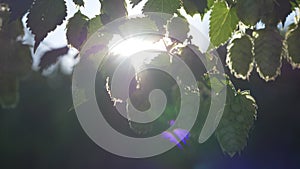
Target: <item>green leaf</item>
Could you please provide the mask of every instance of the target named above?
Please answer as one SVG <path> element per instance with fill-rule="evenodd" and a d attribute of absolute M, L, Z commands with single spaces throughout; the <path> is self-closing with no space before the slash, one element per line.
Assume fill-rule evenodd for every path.
<path fill-rule="evenodd" d="M 84 1 L 82 0 L 73 0 L 74 3 L 79 6 L 84 6 Z"/>
<path fill-rule="evenodd" d="M 131 3 L 133 8 L 141 2 L 143 0 L 130 0 L 130 5 Z"/>
<path fill-rule="evenodd" d="M 294 67 L 292 68 L 300 68 L 300 45 L 299 41 L 300 37 L 300 28 L 298 25 L 296 28 L 289 31 L 286 36 L 286 40 L 285 44 L 287 48 L 288 55 L 288 59 L 289 63 Z"/>
<path fill-rule="evenodd" d="M 260 14 L 261 6 L 261 0 L 238 0 L 236 4 L 237 15 L 239 18 L 244 24 L 254 26 L 260 19 L 261 12 Z"/>
<path fill-rule="evenodd" d="M 276 28 L 274 29 L 268 29 L 258 30 L 255 34 L 256 37 L 254 41 L 254 56 L 256 64 L 257 70 L 261 78 L 262 78 L 266 81 L 275 80 L 275 79 L 280 73 L 282 56 L 283 46 L 283 39 L 277 29 Z"/>
<path fill-rule="evenodd" d="M 184 19 L 179 17 L 174 17 L 166 24 L 169 38 L 175 39 L 176 40 L 180 42 L 184 42 L 187 38 L 189 30 L 189 26 L 188 22 Z"/>
<path fill-rule="evenodd" d="M 35 36 L 35 40 L 34 51 L 36 50 L 42 40 L 46 37 L 48 33 L 54 30 L 57 26 L 62 24 L 67 14 L 66 12 L 66 8 L 65 1 L 63 0 L 36 0 L 33 5 L 29 12 L 28 16 L 27 25 L 32 32 Z"/>
<path fill-rule="evenodd" d="M 256 112 L 257 106 L 255 101 L 248 91 L 236 92 L 234 88 L 228 86 L 227 94 L 227 98 L 225 108 L 221 120 L 215 133 L 222 150 L 228 154 L 232 157 L 238 152 L 240 152 L 244 149 L 247 144 L 247 139 L 250 131 L 252 127 L 257 115 L 257 110 Z"/>
<path fill-rule="evenodd" d="M 232 40 L 231 41 L 227 47 L 228 52 L 227 55 L 226 62 L 231 72 L 235 77 L 245 79 L 249 79 L 250 74 L 253 68 L 254 59 L 253 50 L 253 43 L 250 36 L 246 35 L 240 35 L 239 37 Z"/>
<path fill-rule="evenodd" d="M 125 0 L 100 0 L 101 6 L 101 16 L 103 16 L 102 19 L 102 23 L 107 24 L 107 23 L 119 18 L 127 15 L 126 5 Z"/>
<path fill-rule="evenodd" d="M 66 27 L 67 29 L 67 34 L 66 32 L 68 43 L 70 44 L 74 47 L 78 49 L 80 49 L 82 45 L 86 40 L 87 39 L 88 23 L 88 18 L 79 11 L 71 18 L 70 18 Z"/>
<path fill-rule="evenodd" d="M 100 15 L 98 15 L 88 21 L 88 33 L 87 37 L 89 37 L 104 25 L 102 24 Z"/>
<path fill-rule="evenodd" d="M 239 20 L 236 14 L 236 12 L 235 8 L 229 8 L 225 2 L 219 1 L 217 2 L 216 2 L 212 8 L 212 10 L 210 20 L 210 29 L 209 33 L 211 40 L 212 44 L 216 47 L 218 47 L 226 42 L 231 37 L 233 32 L 236 28 Z"/>
<path fill-rule="evenodd" d="M 183 5 L 185 10 L 188 14 L 192 16 L 197 13 L 200 13 L 202 17 L 204 15 L 208 8 L 208 3 L 207 5 L 208 1 L 206 0 L 183 0 Z"/>
<path fill-rule="evenodd" d="M 182 1 L 180 0 L 148 0 L 143 9 L 143 12 L 156 12 L 167 13 L 172 14 L 177 13 L 177 9 L 179 9 L 182 5 Z"/>

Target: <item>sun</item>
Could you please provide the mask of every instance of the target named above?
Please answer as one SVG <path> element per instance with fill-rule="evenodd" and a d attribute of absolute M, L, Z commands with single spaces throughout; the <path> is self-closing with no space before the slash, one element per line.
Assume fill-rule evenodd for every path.
<path fill-rule="evenodd" d="M 124 57 L 128 57 L 140 52 L 150 50 L 162 51 L 165 50 L 165 47 L 163 42 L 161 41 L 163 40 L 155 41 L 149 39 L 145 40 L 145 38 L 133 37 L 132 38 L 124 39 L 123 39 L 116 45 L 111 49 L 111 53 L 117 55 L 123 56 Z"/>

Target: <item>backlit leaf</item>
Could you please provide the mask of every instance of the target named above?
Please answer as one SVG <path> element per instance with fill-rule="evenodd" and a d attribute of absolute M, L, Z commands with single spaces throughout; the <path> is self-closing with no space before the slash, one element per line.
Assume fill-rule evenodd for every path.
<path fill-rule="evenodd" d="M 102 24 L 100 15 L 98 15 L 88 21 L 88 37 L 89 37 L 94 33 L 100 28 L 104 25 Z"/>
<path fill-rule="evenodd" d="M 225 43 L 231 37 L 233 32 L 236 28 L 239 20 L 236 14 L 236 12 L 235 8 L 229 8 L 225 2 L 219 1 L 217 2 L 216 2 L 212 8 L 211 16 L 210 17 L 210 29 L 209 33 L 211 40 L 212 44 L 216 47 L 217 47 Z"/>
<path fill-rule="evenodd" d="M 143 9 L 143 12 L 156 12 L 167 13 L 172 14 L 177 13 L 177 9 L 181 8 L 182 2 L 181 0 L 148 0 Z"/>
<path fill-rule="evenodd" d="M 291 30 L 287 33 L 286 42 L 288 54 L 288 60 L 294 68 L 300 68 L 300 45 L 299 41 L 300 37 L 300 28 L 298 25 L 296 28 Z"/>
<path fill-rule="evenodd" d="M 253 125 L 255 118 L 256 120 L 257 110 L 256 112 L 257 106 L 255 101 L 248 91 L 241 91 L 243 92 L 238 91 L 236 92 L 234 88 L 228 87 L 227 94 L 227 98 L 225 108 L 221 120 L 215 133 L 222 150 L 228 154 L 232 157 L 237 153 L 241 152 L 245 147 L 247 145 L 247 141 L 249 133 Z"/>
<path fill-rule="evenodd" d="M 179 17 L 175 17 L 171 19 L 166 26 L 167 26 L 168 36 L 171 38 L 176 40 L 180 42 L 184 42 L 187 38 L 189 30 L 189 26 L 188 22 L 184 19 Z"/>
<path fill-rule="evenodd" d="M 202 17 L 206 11 L 208 7 L 207 0 L 183 0 L 183 5 L 185 10 L 188 14 L 192 16 L 197 13 L 200 13 Z"/>
<path fill-rule="evenodd" d="M 121 17 L 126 16 L 127 13 L 125 0 L 100 0 L 101 6 L 101 13 L 102 23 L 106 24 L 112 21 Z"/>
<path fill-rule="evenodd" d="M 239 18 L 244 24 L 254 26 L 260 19 L 261 12 L 260 14 L 261 6 L 261 0 L 238 0 L 236 5 L 237 15 Z"/>
<path fill-rule="evenodd" d="M 87 37 L 88 25 L 88 18 L 79 11 L 78 11 L 73 17 L 69 19 L 67 26 L 67 34 L 66 32 L 68 43 L 70 44 L 74 47 L 78 49 L 80 49 L 82 44 L 86 41 Z"/>
<path fill-rule="evenodd" d="M 35 38 L 34 50 L 36 50 L 42 40 L 46 37 L 48 33 L 54 30 L 57 26 L 62 24 L 67 14 L 66 12 L 66 8 L 65 1 L 63 0 L 36 0 L 33 5 L 29 12 L 28 16 L 27 25 L 34 35 L 35 35 L 34 40 Z"/>
<path fill-rule="evenodd" d="M 229 68 L 231 72 L 235 77 L 244 79 L 248 79 L 253 68 L 254 57 L 253 52 L 253 44 L 250 36 L 246 35 L 244 35 L 239 37 L 232 40 L 227 47 L 228 51 L 226 61 Z"/>
<path fill-rule="evenodd" d="M 276 29 L 265 29 L 261 30 L 258 30 L 255 34 L 256 37 L 254 41 L 254 54 L 257 70 L 261 78 L 262 78 L 266 81 L 273 80 L 280 74 L 282 56 L 283 40 L 278 30 Z"/>

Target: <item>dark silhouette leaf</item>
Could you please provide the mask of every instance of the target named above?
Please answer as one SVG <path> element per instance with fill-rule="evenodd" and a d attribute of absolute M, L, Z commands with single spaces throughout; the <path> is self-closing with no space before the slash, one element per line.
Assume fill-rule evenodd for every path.
<path fill-rule="evenodd" d="M 63 0 L 36 0 L 33 5 L 29 12 L 28 16 L 27 25 L 35 36 L 34 52 L 36 50 L 42 40 L 46 37 L 48 33 L 54 30 L 57 26 L 62 24 L 67 14 L 66 12 L 66 8 L 65 1 Z"/>
<path fill-rule="evenodd" d="M 82 0 L 73 0 L 74 3 L 79 6 L 84 6 L 84 1 Z"/>
<path fill-rule="evenodd" d="M 78 49 L 80 49 L 82 45 L 86 40 L 87 39 L 88 27 L 88 18 L 79 11 L 73 16 L 73 17 L 69 19 L 67 26 L 67 39 L 69 44 Z"/>
<path fill-rule="evenodd" d="M 254 25 L 260 20 L 261 14 L 261 0 L 238 0 L 236 6 L 237 11 L 237 15 L 239 18 L 244 24 L 253 26 Z"/>
<path fill-rule="evenodd" d="M 121 17 L 126 16 L 127 13 L 125 0 L 100 0 L 101 6 L 101 15 L 102 23 L 106 24 L 112 21 Z"/>
<path fill-rule="evenodd" d="M 43 70 L 47 69 L 48 68 L 52 65 L 56 63 L 57 62 L 59 58 L 68 53 L 69 49 L 67 46 L 66 46 L 56 49 L 45 52 L 41 58 L 39 65 L 40 69 Z"/>
<path fill-rule="evenodd" d="M 131 3 L 133 8 L 141 2 L 143 0 L 130 0 L 130 5 Z"/>
<path fill-rule="evenodd" d="M 188 14 L 192 16 L 197 13 L 199 13 L 202 17 L 208 9 L 208 4 L 207 0 L 183 0 L 183 5 L 185 10 Z"/>

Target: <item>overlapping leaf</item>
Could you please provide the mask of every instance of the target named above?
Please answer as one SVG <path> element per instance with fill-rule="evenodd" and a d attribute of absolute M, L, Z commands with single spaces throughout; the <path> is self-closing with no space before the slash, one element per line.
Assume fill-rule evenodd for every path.
<path fill-rule="evenodd" d="M 50 66 L 54 64 L 58 61 L 59 58 L 68 53 L 69 49 L 67 46 L 65 46 L 60 48 L 59 48 L 45 52 L 41 58 L 39 65 L 40 69 L 42 70 L 46 69 Z"/>
<path fill-rule="evenodd" d="M 300 37 L 300 28 L 298 25 L 296 28 L 291 30 L 287 33 L 286 40 L 286 44 L 288 55 L 288 60 L 291 64 L 293 67 L 300 68 L 300 45 L 299 41 Z"/>
<path fill-rule="evenodd" d="M 89 37 L 104 25 L 102 24 L 100 15 L 98 15 L 88 21 L 88 33 L 87 37 Z"/>
<path fill-rule="evenodd" d="M 264 29 L 262 30 L 258 30 L 256 33 L 256 37 L 254 41 L 254 56 L 256 63 L 257 70 L 261 78 L 262 78 L 266 81 L 275 80 L 275 79 L 280 73 L 282 57 L 283 43 L 283 39 L 277 29 Z"/>
<path fill-rule="evenodd" d="M 189 30 L 189 26 L 188 22 L 184 19 L 179 17 L 175 17 L 171 19 L 166 26 L 167 26 L 167 29 L 169 38 L 175 39 L 176 40 L 180 42 L 184 42 L 187 38 Z"/>
<path fill-rule="evenodd" d="M 254 25 L 260 20 L 261 12 L 261 0 L 238 0 L 236 4 L 237 14 L 237 15 L 239 18 L 244 24 L 253 26 Z"/>
<path fill-rule="evenodd" d="M 27 25 L 35 36 L 35 38 L 34 51 L 38 47 L 42 40 L 46 37 L 48 33 L 54 30 L 58 25 L 62 24 L 67 14 L 66 12 L 66 8 L 65 1 L 63 0 L 36 0 L 33 5 L 29 12 L 28 16 Z"/>
<path fill-rule="evenodd" d="M 211 42 L 215 47 L 218 47 L 226 42 L 231 37 L 233 32 L 236 28 L 239 20 L 236 14 L 236 12 L 235 8 L 229 8 L 226 3 L 222 1 L 217 1 L 212 8 L 212 10 L 210 20 L 210 29 L 209 33 Z"/>
<path fill-rule="evenodd" d="M 226 61 L 232 74 L 234 74 L 235 77 L 244 79 L 248 79 L 252 70 L 253 66 L 254 59 L 253 50 L 253 44 L 250 36 L 246 35 L 243 35 L 243 36 L 236 38 L 231 41 L 227 47 L 228 52 L 227 55 Z"/>
<path fill-rule="evenodd" d="M 82 45 L 85 41 L 87 39 L 88 25 L 88 18 L 79 11 L 73 16 L 73 17 L 69 19 L 67 26 L 67 34 L 66 32 L 68 43 L 70 44 L 74 47 L 78 49 L 80 49 Z"/>
<path fill-rule="evenodd" d="M 177 9 L 181 8 L 182 2 L 181 0 L 148 0 L 143 9 L 143 12 L 156 12 L 167 13 L 172 14 L 177 13 Z"/>
<path fill-rule="evenodd" d="M 203 16 L 207 10 L 208 8 L 207 0 L 183 0 L 183 4 L 184 8 L 188 14 L 192 16 L 197 13 L 201 14 L 201 16 Z"/>
<path fill-rule="evenodd" d="M 106 24 L 114 20 L 124 16 L 127 14 L 126 5 L 125 0 L 100 0 L 101 6 L 101 15 L 102 23 Z"/>
<path fill-rule="evenodd" d="M 241 91 L 243 92 L 238 91 L 236 92 L 234 88 L 228 86 L 227 94 L 227 98 L 225 107 L 222 118 L 215 133 L 217 137 L 219 143 L 223 151 L 230 155 L 232 157 L 237 153 L 242 151 L 245 147 L 247 145 L 247 141 L 249 133 L 253 125 L 257 112 L 256 113 L 257 106 L 253 98 L 248 91 Z"/>

